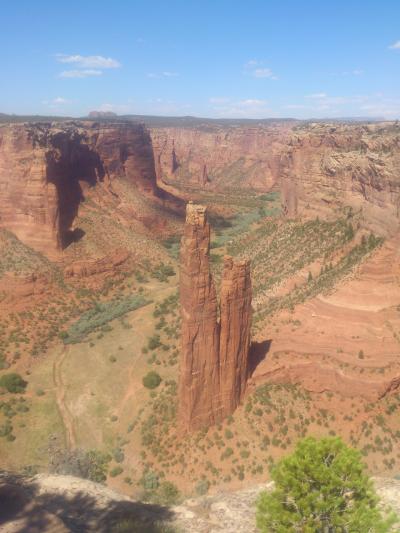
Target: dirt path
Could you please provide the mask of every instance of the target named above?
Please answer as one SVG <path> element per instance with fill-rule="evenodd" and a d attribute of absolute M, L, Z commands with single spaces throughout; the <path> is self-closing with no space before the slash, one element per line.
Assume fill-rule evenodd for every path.
<path fill-rule="evenodd" d="M 56 391 L 56 402 L 64 425 L 65 431 L 66 446 L 69 451 L 76 447 L 76 440 L 73 422 L 73 418 L 65 402 L 65 386 L 62 377 L 62 365 L 68 352 L 68 347 L 64 346 L 58 355 L 57 355 L 53 364 L 53 379 Z"/>
<path fill-rule="evenodd" d="M 138 392 L 144 386 L 137 380 L 136 371 L 136 365 L 142 357 L 147 357 L 139 351 L 134 360 L 132 361 L 129 373 L 128 385 L 125 393 L 115 411 L 115 414 L 120 417 L 128 401 L 135 399 Z M 134 325 L 142 319 L 146 319 L 152 315 L 155 305 L 171 294 L 176 290 L 176 285 L 158 288 L 154 292 L 153 304 L 150 306 L 146 306 L 140 309 L 135 313 L 131 324 Z M 138 329 L 143 335 L 143 328 L 139 327 Z"/>

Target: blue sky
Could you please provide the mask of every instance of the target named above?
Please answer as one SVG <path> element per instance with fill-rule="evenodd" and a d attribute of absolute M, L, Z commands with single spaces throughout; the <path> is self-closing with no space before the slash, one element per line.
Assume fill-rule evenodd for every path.
<path fill-rule="evenodd" d="M 0 85 L 0 112 L 23 114 L 55 114 L 79 116 L 96 109 L 127 113 L 163 115 L 189 115 L 215 117 L 299 117 L 382 116 L 386 118 L 400 118 L 400 0 L 154 0 L 150 1 L 120 0 L 71 0 L 65 1 L 16 0 L 1 2 L 0 56 L 2 77 Z"/>

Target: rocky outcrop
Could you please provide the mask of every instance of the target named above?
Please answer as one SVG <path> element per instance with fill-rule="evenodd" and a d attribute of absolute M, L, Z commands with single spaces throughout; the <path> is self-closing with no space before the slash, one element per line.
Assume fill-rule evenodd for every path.
<path fill-rule="evenodd" d="M 176 183 L 195 187 L 206 185 L 213 189 L 250 188 L 261 191 L 269 190 L 278 181 L 280 173 L 280 157 L 285 145 L 290 126 L 283 122 L 269 125 L 249 126 L 224 126 L 220 124 L 194 127 L 149 127 L 155 154 L 159 162 L 160 178 L 164 183 Z M 180 162 L 171 166 L 171 161 Z"/>
<path fill-rule="evenodd" d="M 130 254 L 127 250 L 121 249 L 117 249 L 112 253 L 102 258 L 95 260 L 86 260 L 76 261 L 67 266 L 64 270 L 64 276 L 67 278 L 77 278 L 79 279 L 99 274 L 109 273 L 111 274 L 115 274 L 118 267 L 124 264 L 130 256 Z"/>
<path fill-rule="evenodd" d="M 252 292 L 249 261 L 240 261 L 235 263 L 231 257 L 225 257 L 221 286 L 220 319 L 220 385 L 222 412 L 229 414 L 235 410 L 244 394 L 248 373 L 248 361 L 250 341 L 250 332 L 252 313 L 251 304 Z"/>
<path fill-rule="evenodd" d="M 219 340 L 218 307 L 216 292 L 209 265 L 210 228 L 206 218 L 206 208 L 188 203 L 185 227 L 181 245 L 180 293 L 182 324 L 181 329 L 182 345 L 179 392 L 180 423 L 184 429 L 189 430 L 216 423 L 221 417 L 220 409 Z"/>
<path fill-rule="evenodd" d="M 234 411 L 244 394 L 248 371 L 248 357 L 250 341 L 251 311 L 251 293 L 250 266 L 248 262 L 234 263 L 231 257 L 226 258 L 222 277 L 220 322 L 218 318 L 218 305 L 216 291 L 209 264 L 210 227 L 207 221 L 205 207 L 189 203 L 187 207 L 186 222 L 181 247 L 180 293 L 182 322 L 182 347 L 179 392 L 179 421 L 183 431 L 189 431 L 215 424 Z"/>
<path fill-rule="evenodd" d="M 325 392 L 336 393 L 343 397 L 360 397 L 372 402 L 376 402 L 400 387 L 400 376 L 389 379 L 385 379 L 378 381 L 359 378 L 346 375 L 338 369 L 315 362 L 305 363 L 292 363 L 289 361 L 285 365 L 277 367 L 270 371 L 258 375 L 249 385 L 249 390 L 254 390 L 261 383 L 291 384 L 295 385 L 300 384 L 303 389 L 313 393 L 321 394 Z"/>
<path fill-rule="evenodd" d="M 365 221 L 369 228 L 378 233 L 394 234 L 399 229 L 400 215 L 400 125 L 396 123 L 372 124 L 327 124 L 315 123 L 296 128 L 292 133 L 281 155 L 280 180 L 283 210 L 290 216 L 301 214 L 308 216 L 315 216 L 345 206 L 350 206 L 356 210 L 362 209 Z"/>
<path fill-rule="evenodd" d="M 208 187 L 213 190 L 229 191 L 245 188 L 263 192 L 274 188 L 281 191 L 283 214 L 289 217 L 303 216 L 312 217 L 333 211 L 344 206 L 363 209 L 366 225 L 377 233 L 393 234 L 400 226 L 400 124 L 393 122 L 364 124 L 356 123 L 315 123 L 278 122 L 256 126 L 212 124 L 194 127 L 151 127 L 150 131 L 158 164 L 160 180 L 171 185 L 178 183 L 180 189 L 204 187 L 204 166 L 207 165 Z M 180 163 L 171 174 L 171 154 Z"/>
<path fill-rule="evenodd" d="M 47 123 L 8 125 L 0 126 L 0 226 L 11 231 L 24 243 L 50 256 L 55 256 L 75 237 L 73 223 L 86 188 L 101 185 L 104 189 L 104 194 L 113 194 L 112 186 L 113 180 L 124 177 L 143 194 L 159 202 L 169 201 L 170 196 L 159 188 L 156 182 L 156 172 L 151 139 L 143 125 L 132 123 L 101 123 L 88 121 L 84 122 Z"/>

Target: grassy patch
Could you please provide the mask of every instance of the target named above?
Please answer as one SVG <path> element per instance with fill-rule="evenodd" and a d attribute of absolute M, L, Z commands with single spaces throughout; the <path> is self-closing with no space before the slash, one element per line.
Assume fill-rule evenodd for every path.
<path fill-rule="evenodd" d="M 150 303 L 143 296 L 139 295 L 124 298 L 119 300 L 115 299 L 108 302 L 98 303 L 93 307 L 82 314 L 78 320 L 67 329 L 67 336 L 64 336 L 63 340 L 65 344 L 71 344 L 81 342 L 86 338 L 86 336 L 95 330 L 104 326 L 113 320 Z"/>

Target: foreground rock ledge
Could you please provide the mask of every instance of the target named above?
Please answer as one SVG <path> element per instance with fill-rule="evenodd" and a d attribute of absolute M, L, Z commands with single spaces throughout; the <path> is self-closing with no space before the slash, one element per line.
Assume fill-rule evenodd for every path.
<path fill-rule="evenodd" d="M 251 319 L 252 315 L 251 302 L 252 293 L 250 274 L 250 265 L 248 261 L 234 262 L 231 257 L 225 257 L 222 277 L 220 319 L 218 320 L 219 307 L 214 283 L 210 270 L 209 258 L 210 240 L 210 228 L 207 218 L 207 211 L 204 206 L 188 203 L 186 213 L 186 220 L 181 247 L 181 262 L 180 291 L 182 322 L 182 349 L 179 390 L 179 422 L 181 431 L 186 432 L 210 426 L 220 421 L 234 411 L 243 397 L 248 376 L 248 366 Z"/>

